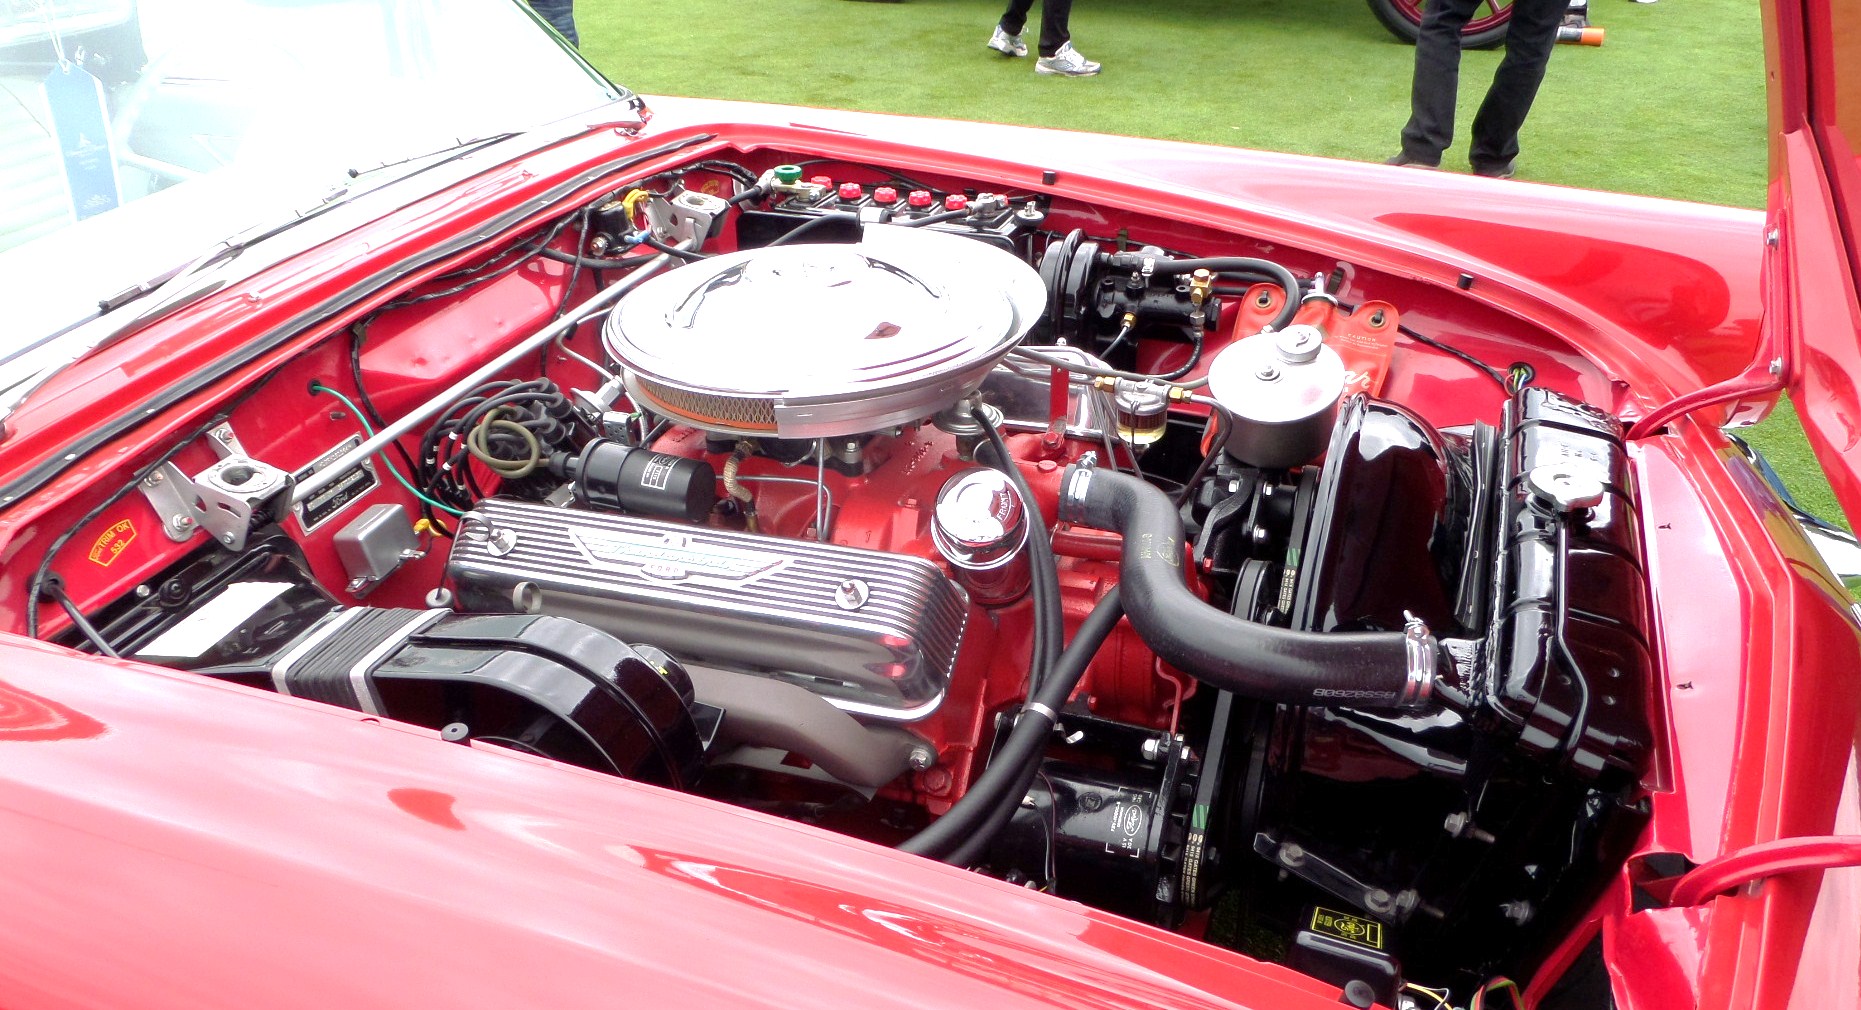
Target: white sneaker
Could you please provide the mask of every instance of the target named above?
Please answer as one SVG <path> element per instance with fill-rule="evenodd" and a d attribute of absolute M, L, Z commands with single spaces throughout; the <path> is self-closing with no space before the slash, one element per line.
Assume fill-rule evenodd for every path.
<path fill-rule="evenodd" d="M 1021 34 L 1010 35 L 998 24 L 987 44 L 988 47 L 999 52 L 1008 57 L 1025 57 L 1029 51 Z"/>
<path fill-rule="evenodd" d="M 1038 59 L 1035 68 L 1038 73 L 1071 76 L 1089 76 L 1099 74 L 1102 64 L 1085 59 L 1068 41 L 1051 57 L 1042 57 Z"/>

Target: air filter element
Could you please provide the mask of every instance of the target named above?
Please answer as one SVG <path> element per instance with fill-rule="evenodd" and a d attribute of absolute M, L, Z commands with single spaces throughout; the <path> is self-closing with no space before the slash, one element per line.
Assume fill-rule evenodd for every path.
<path fill-rule="evenodd" d="M 649 280 L 624 298 L 605 324 L 606 350 L 623 368 L 627 388 L 639 406 L 701 429 L 738 435 L 812 438 L 856 434 L 923 420 L 971 393 L 994 364 L 1024 336 L 1044 310 L 1047 295 L 1036 271 L 1008 252 L 961 236 L 889 226 L 868 226 L 858 244 L 814 244 L 764 248 L 714 256 Z"/>

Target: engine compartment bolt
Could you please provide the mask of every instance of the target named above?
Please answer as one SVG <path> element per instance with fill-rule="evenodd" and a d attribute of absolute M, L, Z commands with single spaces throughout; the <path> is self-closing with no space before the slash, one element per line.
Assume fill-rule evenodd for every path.
<path fill-rule="evenodd" d="M 928 747 L 922 746 L 916 746 L 911 749 L 908 759 L 910 767 L 916 771 L 926 771 L 935 765 L 937 757 L 936 753 Z"/>
<path fill-rule="evenodd" d="M 483 539 L 487 552 L 493 556 L 500 557 L 506 556 L 514 550 L 517 543 L 517 536 L 513 531 L 506 529 L 496 529 L 489 532 Z"/>
<path fill-rule="evenodd" d="M 1141 748 L 1142 756 L 1147 760 L 1155 760 L 1161 751 L 1161 745 L 1159 740 L 1152 738 L 1143 741 Z"/>
<path fill-rule="evenodd" d="M 1474 824 L 1470 814 L 1460 811 L 1449 813 L 1444 822 L 1443 828 L 1450 836 L 1458 838 L 1464 837 L 1489 844 L 1497 840 L 1495 836 Z"/>
<path fill-rule="evenodd" d="M 855 611 L 861 609 L 869 599 L 870 593 L 869 586 L 861 579 L 853 578 L 842 581 L 834 591 L 834 601 L 842 610 Z"/>

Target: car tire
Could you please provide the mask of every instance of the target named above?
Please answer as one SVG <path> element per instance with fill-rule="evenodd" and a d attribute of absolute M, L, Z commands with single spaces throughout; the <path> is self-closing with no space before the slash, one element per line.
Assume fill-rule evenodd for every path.
<path fill-rule="evenodd" d="M 1494 48 L 1503 42 L 1511 13 L 1511 0 L 1487 0 L 1483 6 L 1484 14 L 1477 13 L 1462 30 L 1462 48 L 1483 49 Z M 1367 0 L 1372 13 L 1397 38 L 1410 44 L 1414 44 L 1419 35 L 1424 0 Z"/>

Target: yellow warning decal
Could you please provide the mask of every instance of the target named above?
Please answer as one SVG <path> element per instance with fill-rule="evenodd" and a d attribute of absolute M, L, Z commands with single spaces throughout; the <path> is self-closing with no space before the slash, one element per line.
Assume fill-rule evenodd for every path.
<path fill-rule="evenodd" d="M 110 566 L 117 558 L 136 538 L 136 531 L 131 521 L 124 519 L 113 524 L 94 541 L 88 553 L 88 558 L 91 562 L 104 567 Z"/>
<path fill-rule="evenodd" d="M 1384 948 L 1383 925 L 1377 921 L 1320 907 L 1314 909 L 1310 926 L 1312 930 L 1354 943 L 1380 950 Z"/>

